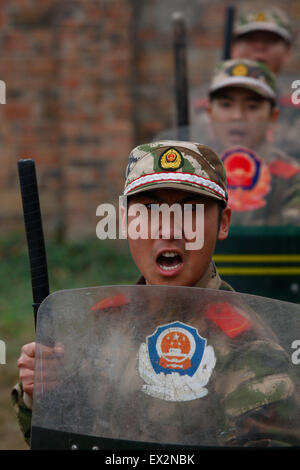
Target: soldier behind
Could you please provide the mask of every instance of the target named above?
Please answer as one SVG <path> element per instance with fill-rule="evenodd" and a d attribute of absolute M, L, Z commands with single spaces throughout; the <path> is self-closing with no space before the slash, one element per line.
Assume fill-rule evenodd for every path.
<path fill-rule="evenodd" d="M 223 153 L 222 158 L 225 165 L 228 181 L 229 204 L 233 210 L 232 224 L 237 225 L 300 225 L 300 167 L 297 161 L 272 145 L 272 133 L 277 131 L 272 129 L 278 118 L 279 112 L 277 107 L 276 86 L 276 81 L 275 77 L 264 64 L 246 59 L 223 61 L 217 65 L 209 89 L 209 102 L 207 110 L 213 131 L 211 145 Z M 237 146 L 246 148 L 237 155 L 230 153 L 228 149 Z"/>
<path fill-rule="evenodd" d="M 291 44 L 292 38 L 290 22 L 285 13 L 275 7 L 268 6 L 268 9 L 258 10 L 249 8 L 243 9 L 238 9 L 234 25 L 232 36 L 231 51 L 231 59 L 249 59 L 264 63 L 275 75 L 279 74 L 287 64 L 291 55 Z M 198 104 L 194 112 L 201 112 L 205 98 L 198 96 Z"/>
<path fill-rule="evenodd" d="M 278 105 L 280 109 L 280 141 L 282 146 L 289 149 L 289 153 L 293 155 L 299 162 L 299 154 L 298 131 L 300 123 L 300 118 L 299 107 L 292 103 L 291 97 L 292 93 L 291 83 L 298 77 L 287 76 L 283 76 L 284 70 L 290 59 L 292 50 L 291 49 L 293 37 L 290 21 L 285 12 L 276 7 L 269 6 L 265 9 L 241 9 L 238 13 L 234 28 L 231 53 L 232 59 L 249 59 L 258 61 L 265 64 L 277 76 L 279 95 Z"/>
<path fill-rule="evenodd" d="M 268 7 L 267 9 L 259 10 L 247 10 L 239 12 L 234 27 L 231 59 L 251 59 L 265 64 L 275 75 L 279 74 L 289 61 L 291 53 L 291 43 L 292 37 L 290 23 L 288 18 L 284 12 L 275 7 Z"/>
<path fill-rule="evenodd" d="M 221 280 L 212 259 L 217 238 L 222 241 L 228 234 L 231 212 L 227 204 L 227 185 L 225 172 L 222 162 L 213 150 L 206 146 L 195 143 L 176 141 L 162 141 L 138 146 L 132 151 L 127 168 L 124 194 L 127 198 L 128 212 L 123 208 L 122 215 L 123 225 L 128 217 L 128 228 L 135 216 L 130 212 L 134 204 L 142 204 L 147 210 L 147 214 L 151 215 L 152 205 L 166 203 L 169 207 L 175 203 L 192 208 L 193 228 L 196 224 L 197 204 L 204 204 L 204 243 L 202 248 L 187 249 L 186 242 L 191 242 L 183 230 L 179 238 L 175 237 L 174 224 L 168 222 L 170 230 L 168 237 L 163 238 L 163 225 L 159 223 L 159 238 L 153 237 L 148 225 L 150 237 L 136 239 L 129 234 L 129 246 L 134 261 L 141 273 L 139 284 L 198 287 L 230 291 L 231 287 Z M 214 323 L 214 315 L 203 320 L 205 330 L 216 351 L 217 361 L 207 397 L 192 401 L 191 407 L 199 412 L 199 406 L 213 410 L 210 427 L 219 426 L 214 432 L 220 436 L 220 443 L 226 445 L 261 445 L 300 444 L 299 434 L 287 432 L 284 416 L 280 416 L 280 409 L 294 400 L 294 386 L 286 371 L 288 359 L 284 351 L 265 334 L 260 334 L 242 315 L 232 312 L 236 325 L 236 330 L 233 339 L 229 325 L 224 322 L 218 326 Z M 13 391 L 13 400 L 22 430 L 28 442 L 30 438 L 30 404 L 33 394 L 35 343 L 24 346 L 18 364 L 21 382 Z M 162 426 L 172 425 L 172 413 L 162 423 L 153 411 L 155 402 L 149 402 L 148 408 L 138 411 L 140 403 L 136 400 L 136 419 L 149 413 L 149 419 Z M 193 423 L 204 431 L 201 420 Z M 174 409 L 166 402 L 167 409 Z M 45 375 L 48 369 L 44 363 Z M 114 407 L 108 409 L 114 414 Z M 147 315 L 146 307 L 142 314 Z M 127 416 L 128 422 L 133 417 Z"/>

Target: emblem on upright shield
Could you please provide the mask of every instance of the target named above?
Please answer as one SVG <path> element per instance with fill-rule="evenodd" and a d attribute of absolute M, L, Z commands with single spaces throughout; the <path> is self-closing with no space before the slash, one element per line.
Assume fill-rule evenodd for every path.
<path fill-rule="evenodd" d="M 271 189 L 271 175 L 268 166 L 251 150 L 245 147 L 237 147 L 226 151 L 221 156 L 226 172 L 228 185 L 228 201 L 230 206 L 233 211 L 245 211 L 258 209 L 266 205 L 266 200 L 265 198 Z"/>
<path fill-rule="evenodd" d="M 195 328 L 180 322 L 175 322 L 160 326 L 153 334 L 147 337 L 146 342 L 141 344 L 139 352 L 138 364 L 139 374 L 146 384 L 142 388 L 143 392 L 154 397 L 169 401 L 187 401 L 196 399 L 207 395 L 208 391 L 205 387 L 208 382 L 216 362 L 214 351 L 212 347 L 207 345 L 206 339 L 201 337 Z"/>

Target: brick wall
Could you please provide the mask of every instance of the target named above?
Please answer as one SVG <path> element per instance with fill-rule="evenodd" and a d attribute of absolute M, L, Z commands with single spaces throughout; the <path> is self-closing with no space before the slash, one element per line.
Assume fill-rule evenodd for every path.
<path fill-rule="evenodd" d="M 122 189 L 125 164 L 130 150 L 137 144 L 153 139 L 158 132 L 174 124 L 174 67 L 173 63 L 171 15 L 176 9 L 184 13 L 188 27 L 188 61 L 191 92 L 209 80 L 212 69 L 221 56 L 224 10 L 229 2 L 212 0 L 41 0 L 0 0 L 0 79 L 5 81 L 7 87 L 6 104 L 0 106 L 0 134 L 1 150 L 0 181 L 0 217 L 2 233 L 24 229 L 16 168 L 18 159 L 27 156 L 36 160 L 45 229 L 47 233 L 73 238 L 95 234 L 97 205 L 103 202 L 116 201 Z M 275 2 L 284 7 L 293 19 L 295 29 L 299 31 L 300 9 L 298 0 Z M 292 59 L 285 72 L 287 79 L 298 74 L 300 67 L 297 50 L 300 41 L 297 35 Z"/>

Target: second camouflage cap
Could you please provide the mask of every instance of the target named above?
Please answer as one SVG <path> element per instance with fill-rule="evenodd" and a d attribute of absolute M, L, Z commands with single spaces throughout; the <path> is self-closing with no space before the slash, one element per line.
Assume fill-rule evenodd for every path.
<path fill-rule="evenodd" d="M 262 63 L 247 59 L 235 59 L 220 62 L 216 67 L 210 85 L 209 92 L 210 94 L 225 87 L 240 87 L 249 89 L 268 99 L 276 100 L 277 91 L 276 90 L 276 76 Z"/>
<path fill-rule="evenodd" d="M 227 202 L 227 184 L 224 166 L 221 160 L 215 152 L 210 148 L 204 145 L 197 143 L 170 140 L 157 142 L 141 145 L 132 150 L 126 170 L 126 179 L 124 191 L 124 195 L 131 195 L 154 189 L 170 188 L 183 190 L 204 195 L 222 201 L 226 206 Z"/>
<path fill-rule="evenodd" d="M 291 29 L 290 22 L 285 12 L 277 7 L 268 6 L 267 8 L 240 11 L 237 17 L 234 27 L 234 35 L 235 37 L 255 31 L 266 31 L 273 32 L 289 42 L 291 41 Z"/>

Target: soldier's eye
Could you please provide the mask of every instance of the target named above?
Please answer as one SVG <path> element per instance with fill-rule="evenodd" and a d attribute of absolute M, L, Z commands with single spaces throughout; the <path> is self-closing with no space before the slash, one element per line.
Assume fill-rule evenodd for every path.
<path fill-rule="evenodd" d="M 248 109 L 253 110 L 259 109 L 260 108 L 260 104 L 257 102 L 249 102 L 248 105 Z"/>
<path fill-rule="evenodd" d="M 231 106 L 231 102 L 227 100 L 225 100 L 227 101 L 224 100 L 220 101 L 220 106 L 224 108 L 229 108 Z"/>

